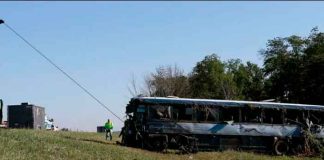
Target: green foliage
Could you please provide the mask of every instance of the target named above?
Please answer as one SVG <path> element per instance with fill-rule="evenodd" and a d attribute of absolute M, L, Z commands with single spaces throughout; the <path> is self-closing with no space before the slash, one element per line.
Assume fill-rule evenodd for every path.
<path fill-rule="evenodd" d="M 251 100 L 260 100 L 264 98 L 264 94 L 263 90 L 264 84 L 264 78 L 262 70 L 257 65 L 250 62 L 247 62 L 245 66 L 239 59 L 233 60 L 233 59 L 228 61 L 226 66 L 227 70 L 227 74 L 231 74 L 233 78 L 234 83 L 236 90 L 236 99 Z"/>
<path fill-rule="evenodd" d="M 322 83 L 324 80 L 324 34 L 318 32 L 316 28 L 314 28 L 309 36 L 305 38 L 300 37 L 295 35 L 283 38 L 276 38 L 268 41 L 266 50 L 260 51 L 264 58 L 264 71 L 266 76 L 265 89 L 269 97 L 273 97 L 285 102 L 320 104 L 324 104 L 323 96 L 324 94 L 324 84 Z"/>
<path fill-rule="evenodd" d="M 303 134 L 305 140 L 304 151 L 303 151 L 307 156 L 318 155 L 323 159 L 324 157 L 324 145 L 323 147 L 324 142 L 323 139 L 319 139 L 315 137 L 316 136 L 309 131 L 304 129 Z"/>
<path fill-rule="evenodd" d="M 204 98 L 232 99 L 259 100 L 262 98 L 263 90 L 263 79 L 264 79 L 262 71 L 257 65 L 250 62 L 247 62 L 245 66 L 239 59 L 231 59 L 226 62 L 222 62 L 216 54 L 211 55 L 207 56 L 202 61 L 197 63 L 190 77 L 190 83 L 192 95 L 193 97 Z"/>
<path fill-rule="evenodd" d="M 303 61 L 302 81 L 303 83 L 303 96 L 304 96 L 302 100 L 303 101 L 307 103 L 318 104 L 324 104 L 324 98 L 323 100 L 324 92 L 324 57 L 324 33 L 319 33 L 315 30 L 314 29 L 308 39 L 309 44 L 308 45 L 304 52 Z"/>
<path fill-rule="evenodd" d="M 192 94 L 193 97 L 198 98 L 207 98 L 222 99 L 229 98 L 228 95 L 231 90 L 232 90 L 231 77 L 225 74 L 225 63 L 221 62 L 219 58 L 216 54 L 211 54 L 213 55 L 206 56 L 202 61 L 197 63 L 197 64 L 194 68 L 189 80 Z"/>
<path fill-rule="evenodd" d="M 270 77 L 267 79 L 269 86 L 267 86 L 269 96 L 272 97 L 278 98 L 278 100 L 283 101 L 297 102 L 300 97 L 300 88 L 301 84 L 300 80 L 302 63 L 302 51 L 304 50 L 304 46 L 306 41 L 297 36 L 292 36 L 285 38 L 276 38 L 269 41 L 267 45 L 267 50 L 262 51 L 262 55 L 265 57 L 264 62 L 264 69 L 266 76 Z"/>

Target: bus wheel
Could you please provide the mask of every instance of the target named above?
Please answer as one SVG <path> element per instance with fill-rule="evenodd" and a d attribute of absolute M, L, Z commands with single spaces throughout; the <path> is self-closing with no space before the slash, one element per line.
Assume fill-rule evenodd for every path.
<path fill-rule="evenodd" d="M 162 138 L 157 139 L 155 140 L 155 144 L 153 145 L 156 151 L 161 151 L 159 152 L 166 150 L 168 146 L 167 141 Z"/>
<path fill-rule="evenodd" d="M 277 155 L 284 155 L 288 153 L 289 147 L 286 141 L 282 140 L 277 140 L 275 144 L 274 143 L 274 147 L 273 150 L 274 148 L 274 153 Z"/>
<path fill-rule="evenodd" d="M 181 153 L 197 153 L 198 151 L 197 143 L 197 139 L 193 137 L 185 136 L 181 135 L 183 136 L 179 136 L 178 139 L 179 151 L 180 149 Z"/>
<path fill-rule="evenodd" d="M 168 143 L 165 137 L 152 137 L 148 139 L 147 144 L 148 149 L 151 150 L 160 152 L 165 151 L 168 147 Z"/>

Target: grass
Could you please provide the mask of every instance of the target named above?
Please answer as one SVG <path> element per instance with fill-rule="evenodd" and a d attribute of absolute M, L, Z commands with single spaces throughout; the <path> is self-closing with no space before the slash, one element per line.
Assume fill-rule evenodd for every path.
<path fill-rule="evenodd" d="M 169 159 L 176 160 L 187 159 L 230 160 L 271 160 L 310 159 L 320 159 L 318 158 L 311 158 L 288 156 L 277 156 L 263 155 L 254 153 L 230 151 L 220 152 L 199 152 L 196 154 L 180 155 L 173 153 L 157 153 L 135 148 L 121 146 L 116 144 L 115 141 L 118 140 L 117 135 L 114 135 L 114 141 L 106 141 L 103 134 L 83 132 L 61 132 L 41 131 L 17 129 L 0 129 L 0 159 L 6 159 L 10 160 L 19 159 L 47 160 L 54 159 L 84 159 L 129 160 L 152 160 L 156 159 L 169 160 Z"/>

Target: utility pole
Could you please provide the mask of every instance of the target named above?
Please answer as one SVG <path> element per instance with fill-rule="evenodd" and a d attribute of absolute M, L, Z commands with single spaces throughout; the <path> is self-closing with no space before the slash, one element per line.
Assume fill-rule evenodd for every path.
<path fill-rule="evenodd" d="M 1 98 L 0 100 L 0 124 L 2 124 L 3 112 L 3 102 Z"/>
<path fill-rule="evenodd" d="M 2 124 L 3 112 L 3 102 L 0 98 L 0 124 Z M 0 19 L 0 24 L 4 23 L 4 20 Z"/>

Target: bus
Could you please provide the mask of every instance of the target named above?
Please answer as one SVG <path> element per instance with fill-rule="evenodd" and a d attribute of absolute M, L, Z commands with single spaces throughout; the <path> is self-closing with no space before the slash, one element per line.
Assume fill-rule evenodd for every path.
<path fill-rule="evenodd" d="M 293 152 L 299 152 L 305 143 L 304 138 L 304 131 L 309 131 L 318 139 L 324 138 L 324 106 L 316 105 L 264 102 L 225 100 L 203 99 L 194 99 L 171 97 L 136 97 L 131 99 L 129 103 L 126 107 L 126 114 L 127 118 L 121 132 L 122 138 L 122 144 L 129 146 L 139 147 L 157 151 L 164 151 L 167 149 L 178 149 L 184 152 L 196 152 L 199 150 L 251 149 L 261 151 L 270 151 L 278 155 L 287 154 Z"/>

